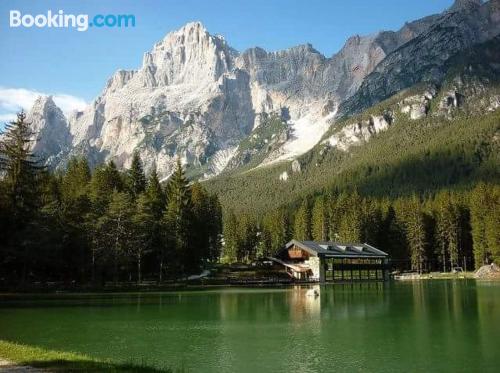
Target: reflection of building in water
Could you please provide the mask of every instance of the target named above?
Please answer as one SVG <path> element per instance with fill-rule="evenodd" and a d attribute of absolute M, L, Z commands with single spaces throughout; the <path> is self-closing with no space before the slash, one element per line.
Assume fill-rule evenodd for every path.
<path fill-rule="evenodd" d="M 319 318 L 321 310 L 321 294 L 319 285 L 315 285 L 314 287 L 310 288 L 298 286 L 294 287 L 290 294 L 289 300 L 290 314 L 290 318 L 295 321 L 300 321 L 307 319 Z M 315 290 L 318 295 L 311 294 L 311 290 Z"/>
<path fill-rule="evenodd" d="M 275 262 L 283 265 L 287 273 L 295 279 L 322 282 L 372 280 L 388 280 L 388 264 L 389 258 L 388 254 L 368 244 L 343 244 L 332 242 L 320 242 L 292 240 L 272 258 Z"/>

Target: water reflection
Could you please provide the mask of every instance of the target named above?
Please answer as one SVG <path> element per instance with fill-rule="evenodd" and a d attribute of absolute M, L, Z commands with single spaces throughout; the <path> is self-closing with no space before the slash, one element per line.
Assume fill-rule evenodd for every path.
<path fill-rule="evenodd" d="M 76 351 L 95 356 L 127 361 L 134 358 L 186 368 L 192 372 L 253 372 L 258 371 L 291 372 L 360 371 L 372 370 L 395 371 L 492 371 L 498 354 L 497 342 L 500 338 L 500 285 L 472 281 L 457 280 L 453 281 L 423 281 L 388 283 L 359 283 L 316 286 L 319 296 L 307 296 L 310 287 L 298 287 L 263 289 L 224 289 L 208 291 L 148 294 L 78 295 L 0 298 L 0 338 L 55 349 Z"/>

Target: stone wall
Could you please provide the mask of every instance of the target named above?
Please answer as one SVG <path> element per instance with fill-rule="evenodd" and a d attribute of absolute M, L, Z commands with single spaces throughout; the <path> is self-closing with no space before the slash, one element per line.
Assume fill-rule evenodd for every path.
<path fill-rule="evenodd" d="M 304 262 L 308 264 L 311 269 L 313 274 L 312 275 L 311 280 L 315 280 L 320 282 L 324 282 L 325 277 L 323 261 L 318 257 L 311 256 L 308 261 Z"/>

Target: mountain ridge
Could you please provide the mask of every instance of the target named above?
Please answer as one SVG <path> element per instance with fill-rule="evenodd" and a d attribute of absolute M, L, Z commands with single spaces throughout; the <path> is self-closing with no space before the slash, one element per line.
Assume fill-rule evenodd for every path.
<path fill-rule="evenodd" d="M 127 167 L 134 152 L 139 151 L 147 170 L 156 166 L 161 177 L 169 176 L 177 157 L 181 158 L 192 178 L 204 179 L 218 175 L 227 167 L 236 168 L 249 164 L 266 165 L 295 159 L 315 146 L 340 117 L 354 113 L 381 100 L 394 90 L 400 90 L 423 78 L 419 72 L 412 78 L 396 76 L 387 66 L 397 69 L 411 59 L 407 50 L 417 50 L 423 34 L 430 36 L 442 56 L 451 55 L 457 48 L 469 46 L 499 33 L 494 17 L 500 18 L 496 0 L 484 4 L 476 1 L 457 1 L 448 11 L 407 23 L 398 31 L 383 31 L 367 36 L 356 35 L 348 39 L 341 50 L 328 59 L 309 44 L 296 46 L 285 50 L 270 52 L 258 47 L 239 52 L 230 47 L 223 37 L 210 34 L 200 22 L 190 22 L 178 30 L 169 33 L 144 54 L 142 66 L 135 70 L 118 70 L 108 80 L 102 92 L 84 111 L 73 113 L 65 118 L 67 131 L 62 129 L 63 120 L 55 124 L 70 135 L 42 139 L 38 145 L 51 167 L 62 167 L 71 156 L 83 155 L 91 159 L 92 165 L 113 159 L 119 167 Z M 286 128 L 270 140 L 272 144 L 255 149 L 246 149 L 243 156 L 241 147 L 267 119 L 278 115 Z M 36 105 L 27 117 L 40 129 L 51 124 Z M 436 25 L 451 27 L 456 20 L 465 21 L 465 26 L 455 25 L 453 37 L 436 31 Z M 380 92 L 374 92 L 368 80 L 381 86 Z M 379 79 L 384 82 L 391 80 L 388 90 L 375 77 L 386 74 Z M 425 59 L 433 53 L 427 48 L 420 59 Z M 58 149 L 58 156 L 48 149 Z M 439 64 L 443 64 L 446 59 L 441 57 Z M 441 41 L 452 40 L 450 44 Z"/>

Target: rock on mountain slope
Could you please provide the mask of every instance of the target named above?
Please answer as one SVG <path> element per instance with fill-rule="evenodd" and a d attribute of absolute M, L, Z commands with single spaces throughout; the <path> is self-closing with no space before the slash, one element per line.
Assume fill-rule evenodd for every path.
<path fill-rule="evenodd" d="M 63 113 L 60 108 L 56 106 L 51 96 L 39 97 L 35 101 L 31 112 L 27 115 L 27 120 L 33 124 L 33 130 L 36 134 L 37 140 L 34 146 L 33 151 L 39 156 L 51 163 L 55 163 L 60 162 L 67 152 L 70 151 L 70 147 L 72 140 L 67 121 Z"/>
<path fill-rule="evenodd" d="M 208 177 L 218 174 L 227 168 L 234 169 L 248 165 L 266 165 L 277 161 L 293 159 L 315 146 L 330 128 L 339 114 L 355 112 L 421 80 L 440 80 L 440 68 L 457 50 L 493 37 L 499 30 L 498 0 L 481 5 L 479 0 L 459 0 L 447 12 L 408 23 L 398 32 L 382 32 L 368 36 L 350 38 L 339 52 L 330 58 L 325 57 L 308 44 L 276 52 L 268 52 L 260 48 L 252 48 L 240 54 L 229 46 L 222 37 L 210 35 L 200 22 L 189 23 L 179 30 L 169 34 L 144 55 L 142 66 L 136 71 L 117 71 L 108 81 L 102 93 L 84 111 L 72 113 L 66 120 L 53 103 L 43 104 L 47 99 L 38 100 L 29 115 L 39 130 L 39 139 L 35 146 L 53 167 L 62 166 L 70 156 L 84 154 L 93 164 L 112 159 L 120 167 L 129 165 L 133 152 L 138 150 L 148 170 L 155 163 L 162 178 L 169 175 L 178 156 L 186 164 L 191 177 Z M 282 125 L 269 125 L 265 118 L 277 117 Z"/>
<path fill-rule="evenodd" d="M 500 0 L 491 0 L 483 5 L 481 0 L 457 0 L 452 7 L 441 16 L 425 31 L 397 49 L 381 62 L 365 79 L 356 94 L 344 102 L 339 110 L 342 115 L 349 115 L 361 111 L 402 90 L 420 82 L 430 82 L 439 84 L 444 78 L 447 70 L 447 62 L 450 57 L 474 45 L 491 39 L 500 33 Z"/>
<path fill-rule="evenodd" d="M 316 196 L 334 190 L 338 192 L 356 189 L 363 195 L 397 196 L 436 191 L 443 187 L 450 188 L 468 187 L 480 181 L 499 183 L 500 176 L 500 40 L 500 36 L 451 57 L 447 64 L 446 76 L 439 86 L 431 83 L 421 83 L 404 90 L 358 114 L 338 119 L 315 147 L 292 162 L 283 162 L 270 167 L 224 173 L 204 183 L 210 192 L 217 193 L 224 208 L 240 213 L 259 214 L 302 201 L 305 196 Z M 257 139 L 270 139 L 264 133 L 254 141 L 258 145 Z"/>

